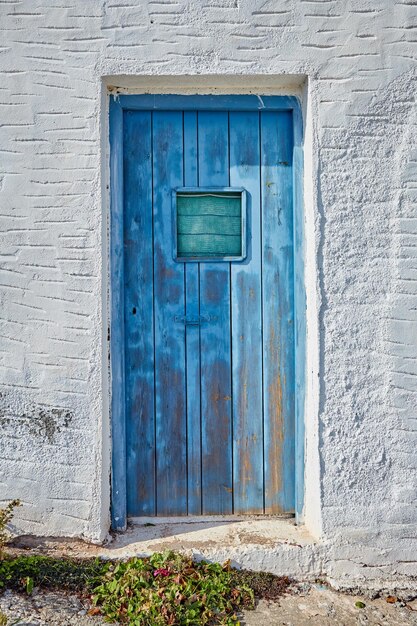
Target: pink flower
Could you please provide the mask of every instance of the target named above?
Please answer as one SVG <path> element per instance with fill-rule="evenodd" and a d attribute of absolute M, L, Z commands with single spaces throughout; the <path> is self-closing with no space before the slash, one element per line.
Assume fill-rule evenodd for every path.
<path fill-rule="evenodd" d="M 153 573 L 154 577 L 157 577 L 158 575 L 165 576 L 165 577 L 169 575 L 169 570 L 165 568 L 158 568 L 160 569 L 156 569 Z"/>

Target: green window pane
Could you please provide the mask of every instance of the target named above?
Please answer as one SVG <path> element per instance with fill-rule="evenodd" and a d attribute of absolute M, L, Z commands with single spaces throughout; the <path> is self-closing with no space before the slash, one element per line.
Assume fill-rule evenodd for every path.
<path fill-rule="evenodd" d="M 177 256 L 183 258 L 193 257 L 216 258 L 241 257 L 243 252 L 242 239 L 242 194 L 226 192 L 213 193 L 209 192 L 199 193 L 186 193 L 178 192 L 176 198 Z"/>

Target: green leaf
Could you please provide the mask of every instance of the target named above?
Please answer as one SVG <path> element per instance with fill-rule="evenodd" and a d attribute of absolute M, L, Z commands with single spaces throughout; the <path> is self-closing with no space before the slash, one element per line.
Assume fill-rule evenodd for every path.
<path fill-rule="evenodd" d="M 25 589 L 27 594 L 30 595 L 32 594 L 34 586 L 34 583 L 33 578 L 32 578 L 28 576 L 25 580 Z"/>

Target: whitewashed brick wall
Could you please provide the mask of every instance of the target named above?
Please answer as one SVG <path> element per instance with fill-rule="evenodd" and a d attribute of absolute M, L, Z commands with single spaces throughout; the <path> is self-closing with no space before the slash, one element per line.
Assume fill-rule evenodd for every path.
<path fill-rule="evenodd" d="M 417 310 L 417 116 L 416 112 L 417 0 L 68 0 L 0 0 L 0 211 L 2 227 L 0 275 L 0 382 L 0 500 L 20 497 L 24 503 L 16 523 L 21 532 L 103 538 L 108 522 L 108 439 L 106 323 L 106 178 L 102 78 L 111 75 L 291 74 L 308 75 L 313 130 L 312 197 L 315 231 L 308 233 L 316 247 L 317 281 L 311 280 L 306 289 L 319 294 L 318 408 L 312 403 L 307 413 L 310 433 L 317 423 L 320 481 L 316 486 L 323 533 L 329 542 L 328 571 L 336 577 L 354 569 L 370 576 L 416 574 Z M 314 329 L 314 309 L 308 313 Z"/>

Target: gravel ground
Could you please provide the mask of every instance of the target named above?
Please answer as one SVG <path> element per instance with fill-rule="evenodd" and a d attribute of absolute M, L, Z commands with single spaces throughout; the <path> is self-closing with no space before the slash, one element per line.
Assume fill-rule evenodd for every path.
<path fill-rule="evenodd" d="M 390 604 L 383 598 L 372 600 L 335 592 L 322 585 L 300 585 L 294 594 L 283 596 L 277 603 L 268 603 L 261 601 L 255 611 L 247 612 L 241 622 L 249 626 L 412 626 L 417 626 L 417 600 L 407 604 L 398 602 Z M 105 623 L 101 617 L 88 616 L 88 602 L 73 595 L 53 592 L 40 592 L 35 590 L 31 597 L 9 591 L 4 592 L 0 597 L 0 610 L 8 618 L 7 626 L 87 626 L 98 626 Z M 364 602 L 365 608 L 359 608 L 354 605 L 358 601 Z"/>
<path fill-rule="evenodd" d="M 322 585 L 310 585 L 295 594 L 284 595 L 278 602 L 272 604 L 261 601 L 254 612 L 246 612 L 244 624 L 248 626 L 394 626 L 417 626 L 417 601 L 406 604 L 398 602 L 390 604 L 383 598 L 372 600 L 362 597 L 349 595 L 336 592 Z M 364 608 L 359 608 L 354 605 L 358 601 L 364 604 Z"/>
<path fill-rule="evenodd" d="M 76 596 L 60 592 L 39 592 L 35 590 L 31 596 L 17 593 L 7 590 L 0 597 L 0 610 L 8 619 L 7 626 L 15 624 L 20 626 L 98 626 L 105 623 L 101 617 L 91 617 L 86 614 L 90 607 L 87 601 Z"/>

